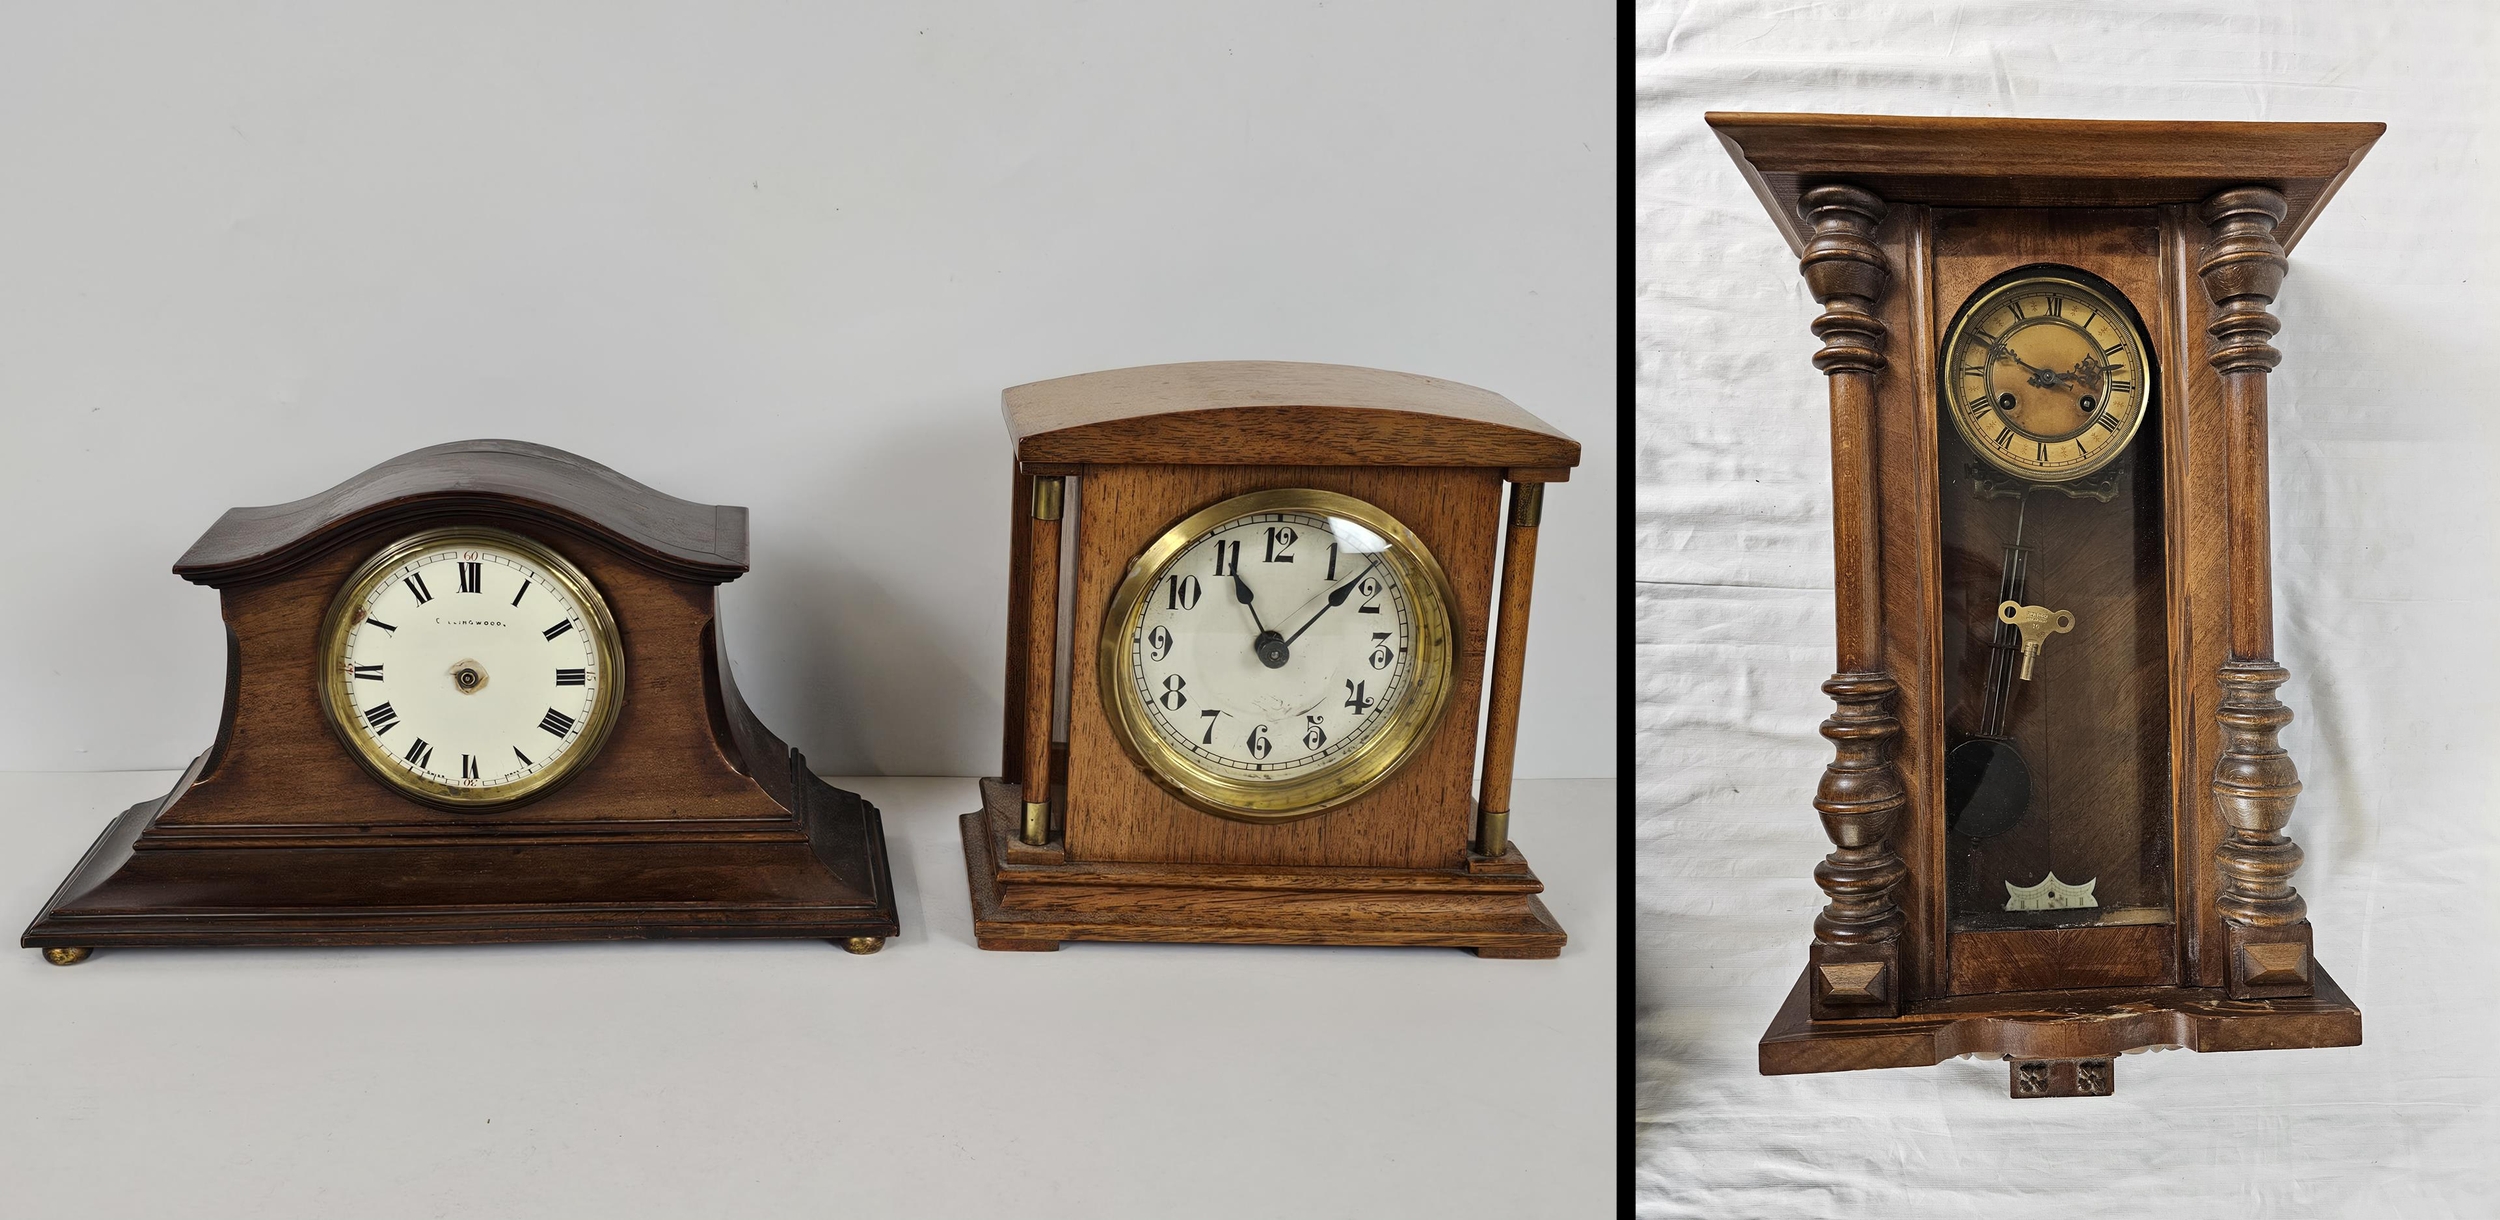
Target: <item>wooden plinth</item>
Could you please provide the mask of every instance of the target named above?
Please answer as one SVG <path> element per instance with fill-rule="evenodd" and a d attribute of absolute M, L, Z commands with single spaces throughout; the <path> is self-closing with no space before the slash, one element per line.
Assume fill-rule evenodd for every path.
<path fill-rule="evenodd" d="M 1019 786 L 994 778 L 981 780 L 984 809 L 961 818 L 977 945 L 984 950 L 1055 951 L 1064 940 L 1462 947 L 1482 957 L 1549 958 L 1559 956 L 1566 935 L 1537 896 L 1543 887 L 1515 846 L 1498 860 L 1471 857 L 1465 869 L 1412 869 L 1142 864 L 1065 862 L 1056 843 L 1037 849 L 1015 842 L 1022 797 Z"/>
<path fill-rule="evenodd" d="M 1808 1019 L 1808 978 L 1802 975 L 1759 1043 L 1759 1071 L 1767 1075 L 1928 1066 L 1965 1053 L 2028 1060 L 2070 1060 L 2103 1057 L 2155 1046 L 2176 1046 L 2203 1052 L 2350 1046 L 2361 1043 L 2361 1020 L 2357 1008 L 2323 969 L 2317 969 L 2313 997 L 2234 1002 L 2219 988 L 2126 988 L 1985 995 L 1927 1002 L 1901 1017 L 1813 1022 Z"/>
<path fill-rule="evenodd" d="M 144 829 L 192 780 L 188 773 L 169 795 L 131 807 L 110 824 L 21 938 L 25 947 L 367 945 L 686 938 L 885 938 L 899 933 L 878 810 L 855 795 L 806 777 L 803 818 L 776 829 L 551 833 L 541 826 L 505 836 L 474 830 L 424 842 L 134 849 Z"/>

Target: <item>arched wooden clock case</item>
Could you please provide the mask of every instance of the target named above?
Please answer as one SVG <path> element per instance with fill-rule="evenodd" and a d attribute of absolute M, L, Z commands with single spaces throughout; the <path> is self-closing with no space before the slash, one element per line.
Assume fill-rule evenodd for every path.
<path fill-rule="evenodd" d="M 2292 715 L 2275 695 L 2290 675 L 2273 660 L 2265 395 L 2286 253 L 2381 132 L 2381 124 L 2117 122 L 1719 113 L 1707 118 L 1791 243 L 1823 314 L 1814 322 L 1831 408 L 1838 661 L 1824 734 L 1836 747 L 1814 802 L 1835 849 L 1814 873 L 1826 895 L 1803 976 L 1759 1043 L 1764 1074 L 1925 1065 L 1968 1053 L 2010 1059 L 2013 1097 L 2108 1094 L 2118 1054 L 2153 1047 L 2229 1050 L 2357 1045 L 2360 1013 L 2313 957 L 2305 904 L 2290 882 L 2302 854 L 2285 832 L 2300 784 L 2277 735 Z"/>
<path fill-rule="evenodd" d="M 717 621 L 716 587 L 747 570 L 746 509 L 680 501 L 561 450 L 510 441 L 468 441 L 406 453 L 316 496 L 281 506 L 229 510 L 175 565 L 177 575 L 220 590 L 228 642 L 228 684 L 217 737 L 168 794 L 116 817 L 26 931 L 22 942 L 67 965 L 95 946 L 356 945 L 659 938 L 821 937 L 870 953 L 899 930 L 878 810 L 857 796 L 824 783 L 747 709 L 732 678 Z M 526 802 L 470 811 L 412 799 L 359 759 L 323 710 L 322 630 L 343 586 L 382 547 L 447 526 L 523 539 L 574 569 L 612 617 L 622 668 L 621 702 L 594 756 Z"/>

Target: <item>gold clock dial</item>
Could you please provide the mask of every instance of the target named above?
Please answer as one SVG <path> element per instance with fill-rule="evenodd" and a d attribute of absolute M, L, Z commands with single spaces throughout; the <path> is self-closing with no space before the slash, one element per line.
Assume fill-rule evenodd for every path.
<path fill-rule="evenodd" d="M 480 810 L 512 805 L 548 791 L 594 758 L 621 713 L 624 675 L 620 636 L 603 599 L 584 573 L 550 548 L 507 531 L 455 527 L 419 533 L 386 546 L 355 571 L 332 604 L 321 634 L 321 701 L 332 726 L 365 770 L 409 798 L 449 809 Z"/>
<path fill-rule="evenodd" d="M 2084 272 L 2052 268 L 2006 278 L 1982 290 L 1956 315 L 1944 341 L 1942 383 L 1948 414 L 1968 447 L 2001 471 L 2038 483 L 2059 483 L 2095 472 L 2116 458 L 2135 434 L 2153 399 L 2153 382 L 2142 328 L 2120 295 Z"/>
<path fill-rule="evenodd" d="M 1236 820 L 1274 822 L 1309 816 L 1348 801 L 1386 778 L 1422 745 L 1446 704 L 1452 682 L 1451 592 L 1445 574 L 1419 538 L 1389 514 L 1359 499 L 1316 490 L 1282 489 L 1244 495 L 1210 506 L 1171 527 L 1132 562 L 1106 617 L 1099 649 L 1101 692 L 1112 726 L 1133 758 L 1162 786 L 1198 809 Z"/>

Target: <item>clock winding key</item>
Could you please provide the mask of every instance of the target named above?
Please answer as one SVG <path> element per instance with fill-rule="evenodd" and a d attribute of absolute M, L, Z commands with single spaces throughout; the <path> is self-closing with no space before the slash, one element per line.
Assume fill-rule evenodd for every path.
<path fill-rule="evenodd" d="M 2050 635 L 2071 631 L 2075 621 L 2071 612 L 2006 600 L 1998 608 L 1999 620 L 2015 625 L 2021 634 L 2022 644 L 2020 679 L 2027 681 L 2032 678 L 2033 665 L 2044 643 Z"/>

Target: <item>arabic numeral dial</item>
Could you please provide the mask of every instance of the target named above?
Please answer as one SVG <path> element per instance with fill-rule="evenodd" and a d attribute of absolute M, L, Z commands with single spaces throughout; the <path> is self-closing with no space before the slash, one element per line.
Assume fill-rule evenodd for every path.
<path fill-rule="evenodd" d="M 1104 683 L 1121 731 L 1141 747 L 1137 756 L 1166 784 L 1221 812 L 1254 815 L 1271 805 L 1301 816 L 1297 793 L 1321 805 L 1396 765 L 1446 693 L 1447 612 L 1428 553 L 1396 519 L 1350 498 L 1311 492 L 1271 492 L 1240 496 L 1181 523 L 1158 544 L 1156 564 L 1130 577 L 1115 605 L 1117 667 L 1106 666 Z"/>

